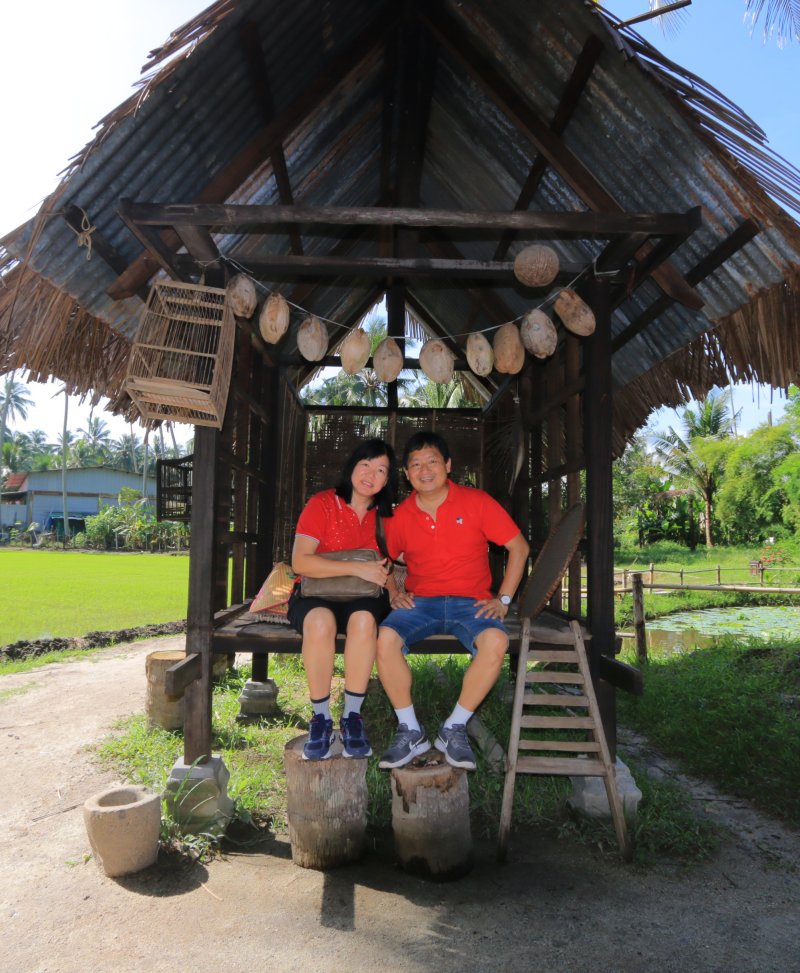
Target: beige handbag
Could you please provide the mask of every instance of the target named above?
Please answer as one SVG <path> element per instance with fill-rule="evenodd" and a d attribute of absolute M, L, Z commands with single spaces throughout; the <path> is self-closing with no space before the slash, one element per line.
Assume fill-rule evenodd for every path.
<path fill-rule="evenodd" d="M 331 601 L 349 601 L 361 598 L 379 598 L 384 590 L 382 586 L 351 575 L 324 578 L 301 577 L 301 596 L 305 598 L 315 597 Z M 381 560 L 381 556 L 373 549 L 351 549 L 323 553 L 318 556 L 333 560 L 358 561 L 372 561 Z"/>

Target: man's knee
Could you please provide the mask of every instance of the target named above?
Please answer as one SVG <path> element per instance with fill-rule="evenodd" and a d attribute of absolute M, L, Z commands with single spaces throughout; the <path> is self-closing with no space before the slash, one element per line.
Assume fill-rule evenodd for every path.
<path fill-rule="evenodd" d="M 398 655 L 402 656 L 403 641 L 397 632 L 393 629 L 385 627 L 381 627 L 378 632 L 377 649 L 377 656 L 379 664 L 382 660 L 396 659 Z"/>
<path fill-rule="evenodd" d="M 498 668 L 502 666 L 508 646 L 508 638 L 505 632 L 494 628 L 483 631 L 476 639 L 475 643 L 478 654 L 484 659 Z"/>

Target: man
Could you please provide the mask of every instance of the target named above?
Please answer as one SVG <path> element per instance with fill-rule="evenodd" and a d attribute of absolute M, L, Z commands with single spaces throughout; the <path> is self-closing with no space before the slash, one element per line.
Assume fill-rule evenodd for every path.
<path fill-rule="evenodd" d="M 464 676 L 459 702 L 439 730 L 435 744 L 452 766 L 475 769 L 475 758 L 467 738 L 466 723 L 497 681 L 509 641 L 503 622 L 526 565 L 529 545 L 505 510 L 485 492 L 450 482 L 451 460 L 447 443 L 433 432 L 419 432 L 407 442 L 401 463 L 414 491 L 385 523 L 389 554 L 395 558 L 402 553 L 407 569 L 405 591 L 391 598 L 392 610 L 380 626 L 377 651 L 378 674 L 398 717 L 398 728 L 393 742 L 380 761 L 380 768 L 400 767 L 431 747 L 416 716 L 412 700 L 412 674 L 405 658 L 409 645 L 436 634 L 454 634 L 474 657 Z M 496 596 L 492 594 L 487 541 L 504 546 L 509 551 L 505 573 Z"/>

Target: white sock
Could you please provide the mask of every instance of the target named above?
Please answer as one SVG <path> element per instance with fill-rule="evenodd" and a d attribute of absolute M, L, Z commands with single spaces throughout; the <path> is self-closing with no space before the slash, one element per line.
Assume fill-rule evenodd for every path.
<path fill-rule="evenodd" d="M 311 702 L 314 715 L 322 714 L 327 719 L 331 719 L 330 704 L 330 694 L 324 698 L 317 700 L 311 699 Z"/>
<path fill-rule="evenodd" d="M 470 711 L 466 709 L 458 703 L 457 703 L 453 711 L 444 723 L 444 728 L 449 728 L 455 725 L 466 725 L 470 718 L 474 715 L 474 711 Z"/>
<path fill-rule="evenodd" d="M 413 704 L 405 708 L 394 709 L 399 723 L 403 723 L 411 730 L 422 730 L 416 716 Z"/>
<path fill-rule="evenodd" d="M 345 689 L 344 705 L 343 710 L 343 716 L 346 717 L 352 714 L 360 714 L 362 705 L 367 693 L 354 693 Z"/>

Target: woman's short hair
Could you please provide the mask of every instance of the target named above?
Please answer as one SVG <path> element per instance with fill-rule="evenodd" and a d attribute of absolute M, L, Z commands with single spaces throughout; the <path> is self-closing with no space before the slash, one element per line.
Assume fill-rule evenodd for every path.
<path fill-rule="evenodd" d="M 382 489 L 373 497 L 372 505 L 382 517 L 392 517 L 393 505 L 397 490 L 397 466 L 394 451 L 388 443 L 381 439 L 373 438 L 361 442 L 351 454 L 345 463 L 335 489 L 337 495 L 350 504 L 352 497 L 352 476 L 357 464 L 364 460 L 375 459 L 385 455 L 390 463 L 386 482 Z"/>
<path fill-rule="evenodd" d="M 431 447 L 437 449 L 441 454 L 446 463 L 450 458 L 450 453 L 449 448 L 445 440 L 433 431 L 420 431 L 411 436 L 405 445 L 402 460 L 402 464 L 403 468 L 407 468 L 409 458 L 411 453 L 427 447 Z"/>

